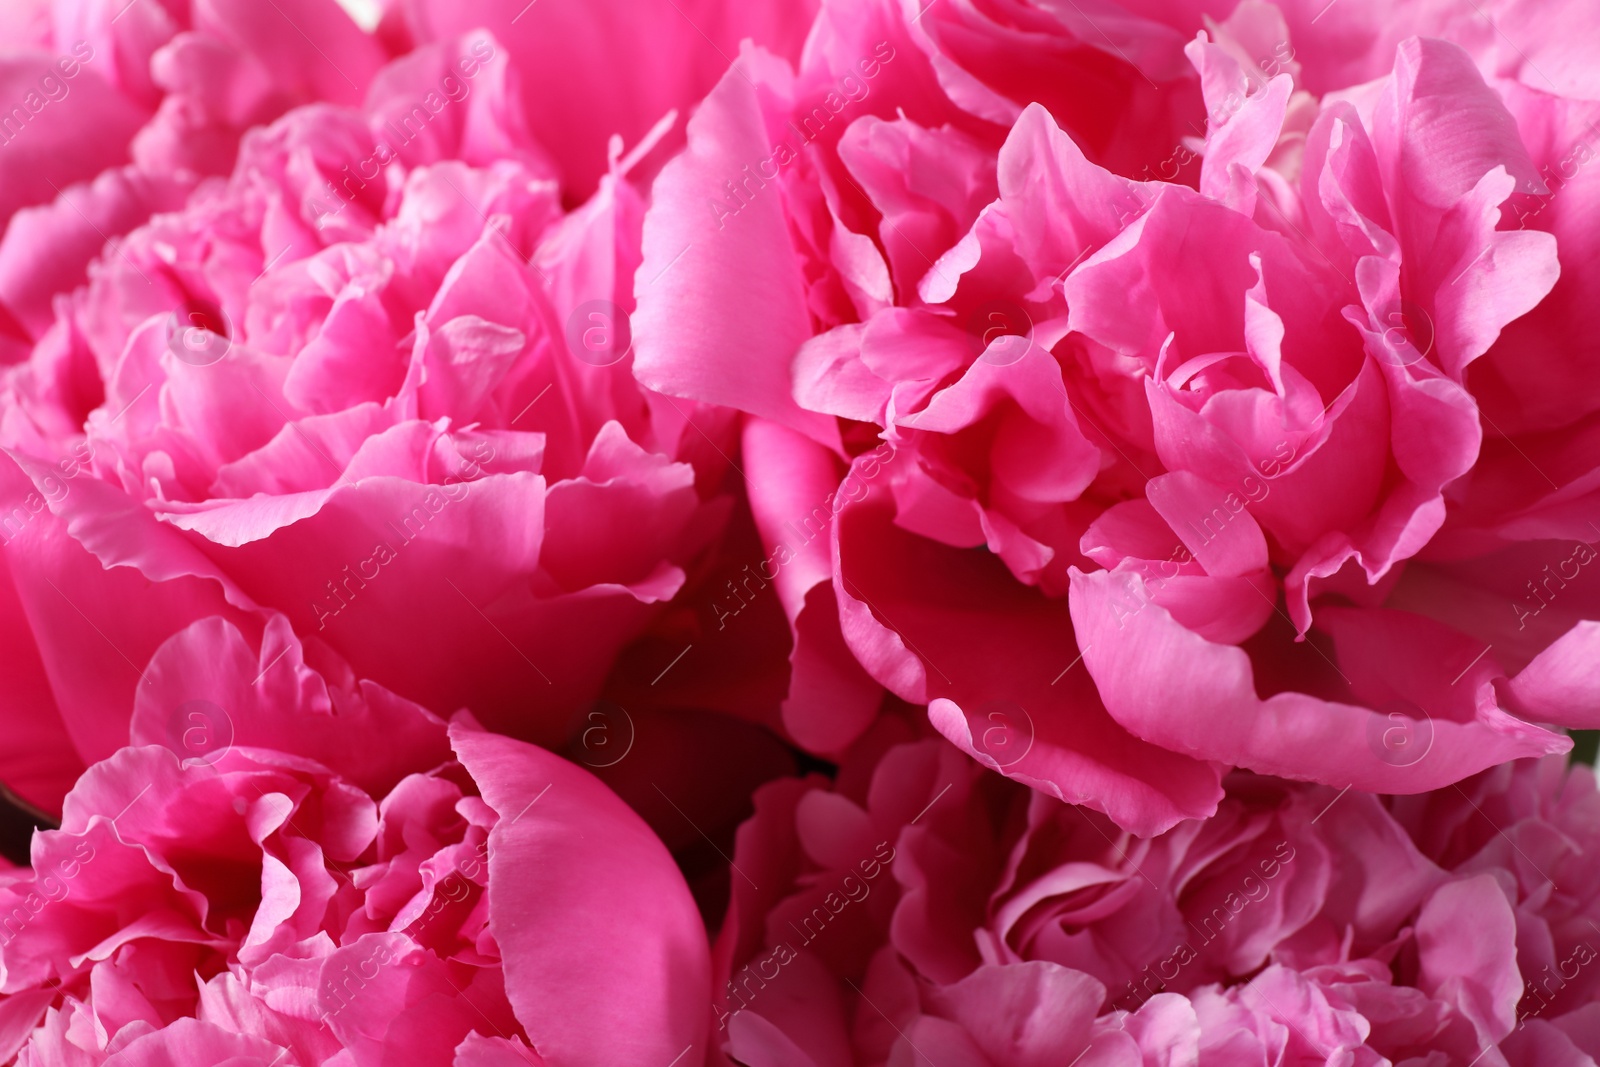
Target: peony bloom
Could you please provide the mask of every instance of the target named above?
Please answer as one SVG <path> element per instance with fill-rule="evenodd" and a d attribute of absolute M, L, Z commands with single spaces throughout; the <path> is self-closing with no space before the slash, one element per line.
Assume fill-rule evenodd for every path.
<path fill-rule="evenodd" d="M 1557 759 L 1502 765 L 1454 788 L 1431 794 L 1392 799 L 1391 810 L 1424 855 L 1444 868 L 1465 874 L 1491 875 L 1513 908 L 1523 995 L 1516 1005 L 1517 1026 L 1516 1047 L 1525 1050 L 1519 1063 L 1561 1062 L 1576 1055 L 1564 1050 L 1567 1040 L 1594 1057 L 1594 1021 L 1600 1017 L 1600 969 L 1590 966 L 1600 948 L 1600 868 L 1591 857 L 1600 843 L 1600 798 L 1593 773 L 1578 765 L 1567 771 Z"/>
<path fill-rule="evenodd" d="M 805 7 L 737 6 L 717 0 L 662 6 L 651 28 L 637 26 L 639 12 L 610 10 L 617 5 L 533 9 L 508 2 L 473 9 L 426 2 L 393 3 L 377 36 L 362 32 L 337 0 L 62 0 L 12 0 L 0 14 L 0 297 L 0 362 L 17 362 L 53 321 L 52 298 L 77 286 L 107 240 L 121 237 L 156 213 L 178 209 L 200 178 L 232 171 L 243 136 L 299 106 L 320 102 L 355 108 L 385 93 L 378 76 L 388 60 L 486 27 L 507 43 L 524 78 L 514 88 L 534 135 L 558 159 L 570 205 L 587 197 L 607 172 L 607 140 L 615 134 L 637 144 L 663 116 L 700 98 L 727 66 L 726 56 L 747 35 L 788 55 L 796 54 L 811 13 Z M 420 94 L 390 117 L 402 125 L 424 102 Z M 560 92 L 563 106 L 551 107 L 551 94 Z"/>
<path fill-rule="evenodd" d="M 835 786 L 818 779 L 768 784 L 756 793 L 756 814 L 739 832 L 733 902 L 715 950 L 717 1038 L 730 1061 L 749 1065 L 913 1063 L 995 1064 L 1084 1062 L 1134 1067 L 1150 1063 L 1367 1065 L 1490 1062 L 1514 1066 L 1592 1062 L 1600 918 L 1594 773 L 1555 758 L 1506 764 L 1452 790 L 1390 799 L 1238 773 L 1230 776 L 1216 815 L 1141 840 L 1087 807 L 1067 805 L 979 768 L 939 741 L 899 742 L 887 719 L 844 762 Z"/>
<path fill-rule="evenodd" d="M 1224 18 L 1095 20 L 1013 11 L 1009 23 L 959 5 L 826 8 L 797 67 L 751 48 L 691 119 L 686 151 L 661 172 L 645 224 L 636 373 L 651 388 L 744 410 L 747 489 L 793 636 L 785 731 L 811 751 L 838 756 L 874 721 L 881 688 L 928 711 L 939 732 L 984 764 L 1144 835 L 1216 811 L 1228 767 L 1379 792 L 1426 792 L 1509 760 L 1566 750 L 1564 727 L 1600 726 L 1593 644 L 1600 629 L 1591 498 L 1594 340 L 1579 293 L 1595 250 L 1594 190 L 1578 180 L 1594 115 L 1580 84 L 1531 86 L 1532 73 L 1430 4 L 1407 13 L 1408 36 L 1322 55 L 1302 13 L 1251 0 Z M 1120 86 L 1083 107 L 1078 83 Z"/>
<path fill-rule="evenodd" d="M 282 617 L 273 618 L 257 653 L 221 618 L 200 621 L 161 647 L 153 659 L 133 717 L 133 744 L 89 768 L 66 799 L 61 827 L 35 836 L 31 870 L 9 873 L 0 892 L 0 984 L 5 1058 L 20 1065 L 295 1064 L 586 1064 L 602 1062 L 701 1062 L 708 965 L 704 932 L 687 888 L 661 843 L 627 807 L 586 772 L 538 748 L 482 731 L 464 717 L 451 725 L 370 682 L 354 682 L 347 666 L 316 642 L 301 646 Z"/>
<path fill-rule="evenodd" d="M 173 0 L 135 6 L 97 0 L 74 0 L 49 5 L 48 15 L 38 20 L 28 45 L 85 58 L 85 66 L 141 113 L 145 120 L 130 142 L 115 142 L 117 149 L 128 148 L 133 165 L 143 172 L 188 171 L 198 174 L 227 174 L 244 132 L 269 122 L 296 106 L 320 101 L 359 106 L 387 56 L 381 43 L 361 31 L 337 0 L 279 0 L 264 6 L 233 0 Z"/>
<path fill-rule="evenodd" d="M 686 570 L 717 535 L 726 507 L 716 500 L 727 418 L 641 391 L 631 378 L 628 312 L 643 202 L 615 145 L 601 188 L 567 214 L 545 152 L 526 132 L 513 68 L 493 37 L 479 33 L 421 48 L 377 72 L 364 111 L 316 104 L 248 133 L 231 177 L 201 184 L 181 210 L 159 215 L 99 256 L 87 285 L 55 300 L 56 316 L 26 362 L 9 372 L 0 420 L 5 448 L 6 626 L 16 633 L 17 703 L 4 715 L 11 787 L 43 806 L 55 805 L 80 766 L 109 756 L 125 739 L 126 710 L 153 648 L 195 620 L 220 613 L 253 635 L 274 612 L 338 651 L 356 673 L 432 708 L 469 708 L 487 726 L 556 746 L 599 689 L 613 657 L 686 582 Z M 115 657 L 102 672 L 81 669 L 89 639 Z M 21 707 L 55 709 L 55 715 L 19 715 Z"/>
<path fill-rule="evenodd" d="M 110 0 L 46 4 L 23 0 L 0 15 L 5 50 L 0 61 L 0 308 L 0 362 L 20 361 L 53 322 L 52 298 L 84 282 L 85 269 L 109 240 L 124 235 L 158 212 L 178 209 L 201 175 L 224 175 L 232 168 L 242 135 L 296 106 L 320 101 L 359 106 L 386 57 L 380 44 L 361 32 L 334 0 L 284 0 L 266 5 L 237 0 L 120 3 Z"/>

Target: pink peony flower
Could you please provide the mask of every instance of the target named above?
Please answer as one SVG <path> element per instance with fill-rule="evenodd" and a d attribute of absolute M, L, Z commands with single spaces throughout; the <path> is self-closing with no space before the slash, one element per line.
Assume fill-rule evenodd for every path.
<path fill-rule="evenodd" d="M 1556 759 L 1507 764 L 1453 791 L 1392 799 L 1235 773 L 1216 814 L 1140 840 L 1091 809 L 1062 803 L 978 768 L 938 741 L 891 743 L 904 732 L 885 719 L 843 764 L 836 786 L 815 779 L 768 784 L 756 793 L 756 814 L 738 834 L 732 904 L 714 954 L 718 1037 L 729 1060 L 748 1065 L 936 1062 L 943 1064 L 1092 1063 L 1305 1064 L 1586 1063 L 1600 1050 L 1593 1026 L 1600 909 L 1594 772 Z"/>
<path fill-rule="evenodd" d="M 838 756 L 874 721 L 882 688 L 928 711 L 938 731 L 978 760 L 1059 799 L 1088 804 L 1142 835 L 1215 812 L 1227 767 L 1382 792 L 1426 792 L 1508 760 L 1566 750 L 1563 728 L 1600 726 L 1594 651 L 1600 611 L 1593 571 L 1592 335 L 1578 296 L 1594 255 L 1593 189 L 1579 180 L 1594 110 L 1577 81 L 1539 86 L 1482 32 L 1461 30 L 1441 5 L 1414 5 L 1403 21 L 1412 37 L 1351 39 L 1324 56 L 1303 12 L 1250 1 L 1221 21 L 1010 12 L 1007 22 L 962 6 L 825 8 L 797 68 L 750 48 L 691 119 L 686 151 L 662 171 L 645 224 L 636 372 L 647 387 L 745 410 L 748 493 L 794 644 L 783 728 L 811 751 Z M 1077 84 L 1116 85 L 1101 96 L 1073 92 Z"/>
<path fill-rule="evenodd" d="M 267 625 L 258 654 L 221 618 L 198 622 L 162 646 L 153 659 L 133 719 L 134 743 L 88 769 L 66 800 L 61 828 L 35 836 L 31 870 L 9 874 L 0 893 L 1 1056 L 20 1065 L 297 1064 L 454 1063 L 458 1065 L 701 1061 L 708 964 L 704 932 L 687 888 L 661 843 L 627 807 L 586 772 L 540 749 L 480 730 L 466 718 L 449 726 L 411 702 L 362 680 L 320 643 L 300 644 L 281 615 Z"/>
<path fill-rule="evenodd" d="M 10 473 L 5 475 L 6 600 L 19 702 L 3 715 L 8 761 L 0 773 L 16 792 L 50 808 L 83 765 L 108 757 L 125 739 L 126 710 L 154 647 L 195 620 L 220 613 L 253 636 L 274 612 L 338 651 L 358 674 L 433 708 L 469 708 L 488 726 L 557 747 L 600 688 L 615 653 L 650 622 L 718 532 L 726 507 L 716 496 L 728 418 L 641 391 L 630 376 L 629 295 L 643 205 L 617 146 L 598 192 L 567 214 L 543 150 L 526 132 L 513 70 L 497 41 L 482 33 L 424 47 L 376 73 L 364 111 L 316 104 L 248 134 L 231 178 L 201 184 L 181 210 L 159 215 L 99 256 L 86 286 L 56 300 L 56 316 L 26 362 L 9 373 L 0 418 Z M 113 657 L 102 672 L 82 670 L 88 640 Z"/>
<path fill-rule="evenodd" d="M 335 0 L 285 0 L 265 5 L 236 0 L 119 3 L 99 0 L 42 5 L 25 0 L 13 8 L 0 67 L 0 304 L 0 363 L 20 360 L 53 322 L 52 298 L 82 283 L 87 265 L 111 238 L 121 237 L 158 212 L 178 209 L 200 175 L 226 174 L 233 166 L 241 137 L 252 127 L 275 119 L 294 106 L 320 101 L 359 106 L 386 57 L 380 44 L 357 28 Z"/>
<path fill-rule="evenodd" d="M 360 31 L 338 0 L 13 0 L 0 15 L 0 363 L 20 361 L 53 321 L 52 298 L 83 283 L 86 268 L 109 239 L 121 237 L 156 213 L 178 209 L 200 176 L 229 174 L 245 134 L 299 106 L 321 102 L 356 108 L 385 92 L 376 77 L 389 59 L 486 28 L 508 44 L 524 79 L 515 92 L 529 108 L 529 129 L 558 158 L 570 206 L 589 196 L 605 173 L 609 136 L 637 144 L 666 113 L 697 101 L 727 67 L 727 57 L 747 35 L 788 55 L 796 54 L 811 13 L 806 6 L 732 5 L 716 0 L 650 9 L 657 25 L 639 26 L 640 11 L 603 5 L 527 7 L 510 2 L 468 8 L 425 2 L 394 3 L 377 36 Z M 390 104 L 389 119 L 425 125 L 437 111 L 419 94 Z M 437 96 L 455 101 L 462 78 Z"/>

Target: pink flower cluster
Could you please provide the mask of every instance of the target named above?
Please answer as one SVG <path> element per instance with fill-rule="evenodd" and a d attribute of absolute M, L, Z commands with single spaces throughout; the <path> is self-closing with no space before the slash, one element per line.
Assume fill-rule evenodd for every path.
<path fill-rule="evenodd" d="M 639 293 L 637 375 L 647 386 L 747 411 L 747 485 L 763 538 L 780 537 L 762 512 L 796 508 L 797 469 L 815 490 L 854 466 L 873 437 L 894 444 L 903 459 L 837 508 L 812 579 L 817 609 L 838 614 L 843 643 L 811 639 L 798 602 L 787 602 L 796 652 L 791 689 L 827 685 L 833 708 L 785 707 L 790 734 L 813 749 L 836 754 L 871 723 L 882 690 L 921 705 L 950 742 L 1063 800 L 1084 802 L 1143 834 L 1214 812 L 1227 766 L 1379 792 L 1432 790 L 1502 762 L 1566 749 L 1557 727 L 1600 725 L 1592 548 L 1596 345 L 1580 323 L 1596 237 L 1578 161 L 1600 113 L 1577 84 L 1550 83 L 1529 63 L 1509 72 L 1497 38 L 1440 39 L 1445 13 L 1398 42 L 1373 40 L 1359 67 L 1331 73 L 1316 46 L 1347 32 L 1357 4 L 1311 29 L 1292 8 L 1247 0 L 1222 19 L 1119 12 L 1114 22 L 935 3 L 918 19 L 877 3 L 824 9 L 797 68 L 752 47 L 690 120 L 686 151 L 662 170 L 644 228 L 644 280 L 687 247 L 682 264 Z M 831 86 L 856 56 L 895 56 L 860 102 L 841 101 Z M 758 147 L 795 138 L 807 137 L 801 160 L 772 174 Z M 1025 726 L 1025 737 L 989 734 L 996 701 Z M 1382 743 L 1396 719 L 1427 744 L 1400 753 Z"/>
<path fill-rule="evenodd" d="M 1600 724 L 1600 311 L 1600 22 L 1573 0 L 1084 0 L 583 0 L 18 0 L 0 11 L 0 865 L 0 1062 L 36 1067 L 512 1067 L 1596 1067 L 1600 1062 L 1600 790 L 1573 745 Z"/>
<path fill-rule="evenodd" d="M 739 831 L 732 905 L 716 946 L 718 1022 L 730 1060 L 753 1067 L 792 1064 L 1149 1064 L 1588 1064 L 1600 1053 L 1600 886 L 1593 857 L 1600 844 L 1600 797 L 1592 770 L 1554 758 L 1507 764 L 1439 794 L 1389 799 L 1235 772 L 1216 814 L 1141 840 L 1085 806 L 1066 805 L 980 769 L 941 740 L 904 741 L 898 728 L 873 730 L 842 764 L 837 783 L 814 777 L 770 783 L 756 794 L 756 815 Z"/>
<path fill-rule="evenodd" d="M 348 666 L 334 658 L 315 668 L 281 616 L 263 635 L 262 665 L 236 628 L 218 618 L 197 623 L 158 649 L 132 719 L 131 744 L 87 770 L 66 798 L 59 827 L 34 836 L 30 870 L 11 871 L 0 896 L 6 1055 L 25 1067 L 90 1064 L 557 1063 L 646 1058 L 699 1036 L 704 1020 L 689 991 L 706 987 L 708 959 L 698 911 L 667 850 L 636 814 L 589 774 L 543 749 L 484 731 L 464 713 L 451 724 L 369 682 L 352 683 Z M 159 743 L 174 700 L 188 729 L 210 727 L 225 703 L 240 731 L 225 745 L 185 756 Z M 628 926 L 586 931 L 584 974 L 569 973 L 572 928 L 588 923 L 594 897 L 631 917 Z"/>

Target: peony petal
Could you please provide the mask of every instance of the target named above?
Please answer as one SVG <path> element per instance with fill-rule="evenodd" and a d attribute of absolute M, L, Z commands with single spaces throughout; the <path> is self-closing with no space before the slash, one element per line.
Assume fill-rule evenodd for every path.
<path fill-rule="evenodd" d="M 609 1062 L 701 1064 L 705 1058 L 710 955 L 698 911 L 671 857 L 642 821 L 588 773 L 540 749 L 502 737 L 453 726 L 450 737 L 460 759 L 501 819 L 490 833 L 490 923 L 505 960 L 507 994 L 534 1047 L 551 1067 Z M 580 940 L 570 935 L 578 927 L 589 932 Z M 603 901 L 604 920 L 596 918 Z"/>
<path fill-rule="evenodd" d="M 1520 672 L 1511 678 L 1507 686 L 1509 700 L 1515 710 L 1533 720 L 1579 729 L 1600 729 L 1600 622 L 1584 619 L 1541 652 Z"/>
<path fill-rule="evenodd" d="M 874 678 L 905 700 L 929 703 L 929 717 L 941 734 L 982 763 L 1059 799 L 1095 807 L 1136 833 L 1156 833 L 1183 819 L 1208 816 L 1221 794 L 1215 767 L 1143 743 L 1116 724 L 1102 707 L 1078 659 L 1072 623 L 1062 604 L 1016 582 L 997 560 L 938 545 L 895 528 L 879 487 L 860 502 L 847 504 L 835 521 L 836 589 L 846 641 Z M 1042 669 L 1017 672 L 1014 663 L 1044 665 Z"/>
<path fill-rule="evenodd" d="M 803 280 L 790 246 L 781 193 L 774 189 L 757 191 L 732 219 L 707 210 L 708 198 L 750 161 L 771 153 L 760 102 L 747 74 L 736 68 L 721 79 L 689 124 L 689 147 L 659 175 L 644 231 L 644 259 L 636 279 L 635 372 L 642 384 L 661 392 L 733 406 L 787 425 L 832 448 L 839 440 L 832 419 L 799 409 L 790 391 L 790 366 L 797 348 L 812 334 Z"/>
<path fill-rule="evenodd" d="M 757 589 L 770 579 L 789 621 L 791 640 L 789 689 L 783 704 L 784 727 L 807 750 L 828 755 L 841 752 L 865 730 L 877 712 L 883 691 L 856 662 L 841 638 L 832 580 L 831 527 L 838 509 L 855 489 L 839 483 L 839 464 L 830 452 L 794 431 L 764 420 L 750 419 L 745 424 L 743 447 L 752 511 L 768 557 L 755 564 Z"/>
<path fill-rule="evenodd" d="M 1272 774 L 1379 792 L 1419 792 L 1444 786 L 1506 760 L 1566 750 L 1568 740 L 1512 717 L 1492 706 L 1475 708 L 1475 717 L 1465 722 L 1442 718 L 1430 719 L 1431 747 L 1419 758 L 1394 759 L 1389 748 L 1376 742 L 1390 726 L 1378 711 L 1287 690 L 1262 700 L 1256 696 L 1251 659 L 1243 649 L 1209 642 L 1178 624 L 1164 608 L 1148 603 L 1132 613 L 1121 607 L 1111 574 L 1072 573 L 1071 616 L 1089 669 L 1111 715 L 1136 736 L 1171 750 Z"/>

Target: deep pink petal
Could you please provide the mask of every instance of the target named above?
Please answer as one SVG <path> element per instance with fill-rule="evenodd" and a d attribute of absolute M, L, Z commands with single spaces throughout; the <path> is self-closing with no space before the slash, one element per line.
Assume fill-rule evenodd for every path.
<path fill-rule="evenodd" d="M 688 1050 L 681 1062 L 698 1066 L 705 1058 L 709 995 L 709 951 L 698 911 L 671 856 L 637 816 L 587 772 L 533 746 L 456 726 L 451 731 L 457 754 L 501 819 L 490 833 L 490 922 L 505 959 L 507 996 L 537 1050 L 552 1067 L 610 1062 L 668 1063 Z"/>

